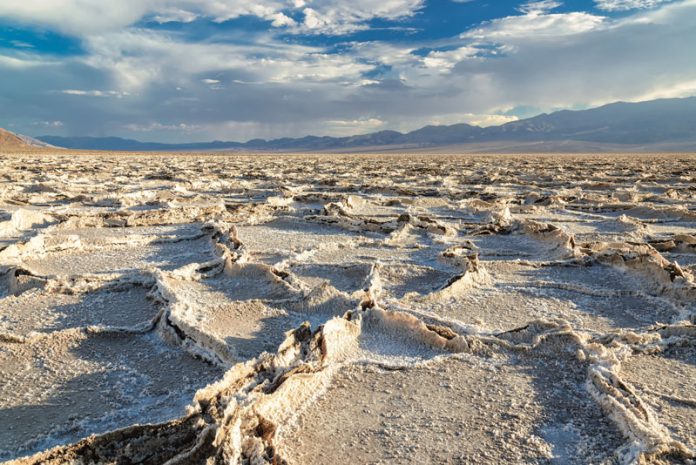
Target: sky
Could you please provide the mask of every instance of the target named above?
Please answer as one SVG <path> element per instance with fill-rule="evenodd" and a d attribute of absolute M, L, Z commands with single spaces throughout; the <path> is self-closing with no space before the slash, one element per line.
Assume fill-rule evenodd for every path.
<path fill-rule="evenodd" d="M 489 126 L 560 109 L 581 109 L 616 101 L 635 101 L 696 95 L 696 0 L 351 0 L 0 0 L 0 126 L 25 135 L 116 136 L 149 141 L 178 142 L 329 135 L 340 136 L 387 130 L 409 131 L 430 124 L 466 123 Z"/>

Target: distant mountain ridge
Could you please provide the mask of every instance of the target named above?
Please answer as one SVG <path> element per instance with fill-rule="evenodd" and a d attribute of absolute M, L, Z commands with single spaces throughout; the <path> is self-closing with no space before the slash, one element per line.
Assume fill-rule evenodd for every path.
<path fill-rule="evenodd" d="M 696 97 L 676 99 L 664 99 L 633 103 L 618 102 L 591 109 L 575 111 L 564 110 L 485 128 L 462 123 L 448 126 L 429 126 L 410 132 L 385 131 L 345 137 L 313 136 L 267 140 L 255 139 L 244 143 L 220 141 L 179 144 L 156 143 L 110 137 L 106 138 L 43 136 L 37 139 L 52 145 L 73 149 L 141 151 L 261 150 L 270 151 L 338 151 L 365 148 L 373 148 L 405 150 L 481 144 L 485 147 L 512 146 L 516 143 L 528 147 L 553 147 L 561 152 L 565 146 L 568 151 L 590 146 L 600 150 L 604 147 L 619 150 L 623 147 L 642 147 L 649 151 L 651 147 L 675 148 L 679 151 L 696 151 Z"/>

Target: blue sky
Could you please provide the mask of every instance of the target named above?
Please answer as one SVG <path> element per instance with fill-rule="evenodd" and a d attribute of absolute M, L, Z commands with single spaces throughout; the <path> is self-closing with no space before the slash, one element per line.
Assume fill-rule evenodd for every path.
<path fill-rule="evenodd" d="M 0 5 L 0 126 L 25 134 L 118 136 L 157 141 L 242 140 L 306 135 L 347 135 L 389 129 L 407 131 L 428 124 L 468 123 L 488 126 L 560 108 L 585 108 L 619 100 L 630 101 L 696 95 L 696 0 L 546 0 L 540 1 L 494 0 L 123 0 L 1 0 Z"/>

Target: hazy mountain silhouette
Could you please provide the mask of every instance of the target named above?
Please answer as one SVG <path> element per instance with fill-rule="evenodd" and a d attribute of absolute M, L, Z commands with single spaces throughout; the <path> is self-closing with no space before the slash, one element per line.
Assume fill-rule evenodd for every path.
<path fill-rule="evenodd" d="M 665 99 L 634 103 L 619 102 L 587 110 L 573 111 L 565 110 L 486 128 L 464 124 L 445 126 L 429 126 L 407 133 L 384 131 L 347 137 L 330 137 L 308 136 L 300 138 L 283 138 L 271 140 L 255 139 L 244 143 L 220 141 L 179 144 L 156 143 L 110 137 L 105 138 L 42 136 L 39 140 L 57 146 L 74 149 L 144 151 L 246 150 L 291 151 L 328 151 L 367 148 L 392 149 L 423 149 L 470 144 L 495 151 L 497 147 L 525 147 L 534 151 L 582 151 L 585 147 L 593 150 L 620 150 L 624 147 L 667 150 L 696 151 L 696 97 L 680 99 Z"/>

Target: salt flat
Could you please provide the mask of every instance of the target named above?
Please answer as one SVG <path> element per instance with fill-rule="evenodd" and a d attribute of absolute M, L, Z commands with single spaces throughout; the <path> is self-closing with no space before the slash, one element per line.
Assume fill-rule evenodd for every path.
<path fill-rule="evenodd" d="M 0 183 L 0 459 L 19 464 L 352 464 L 356 463 L 441 464 L 696 464 L 696 155 L 341 155 L 73 154 L 38 152 L 2 155 Z"/>

